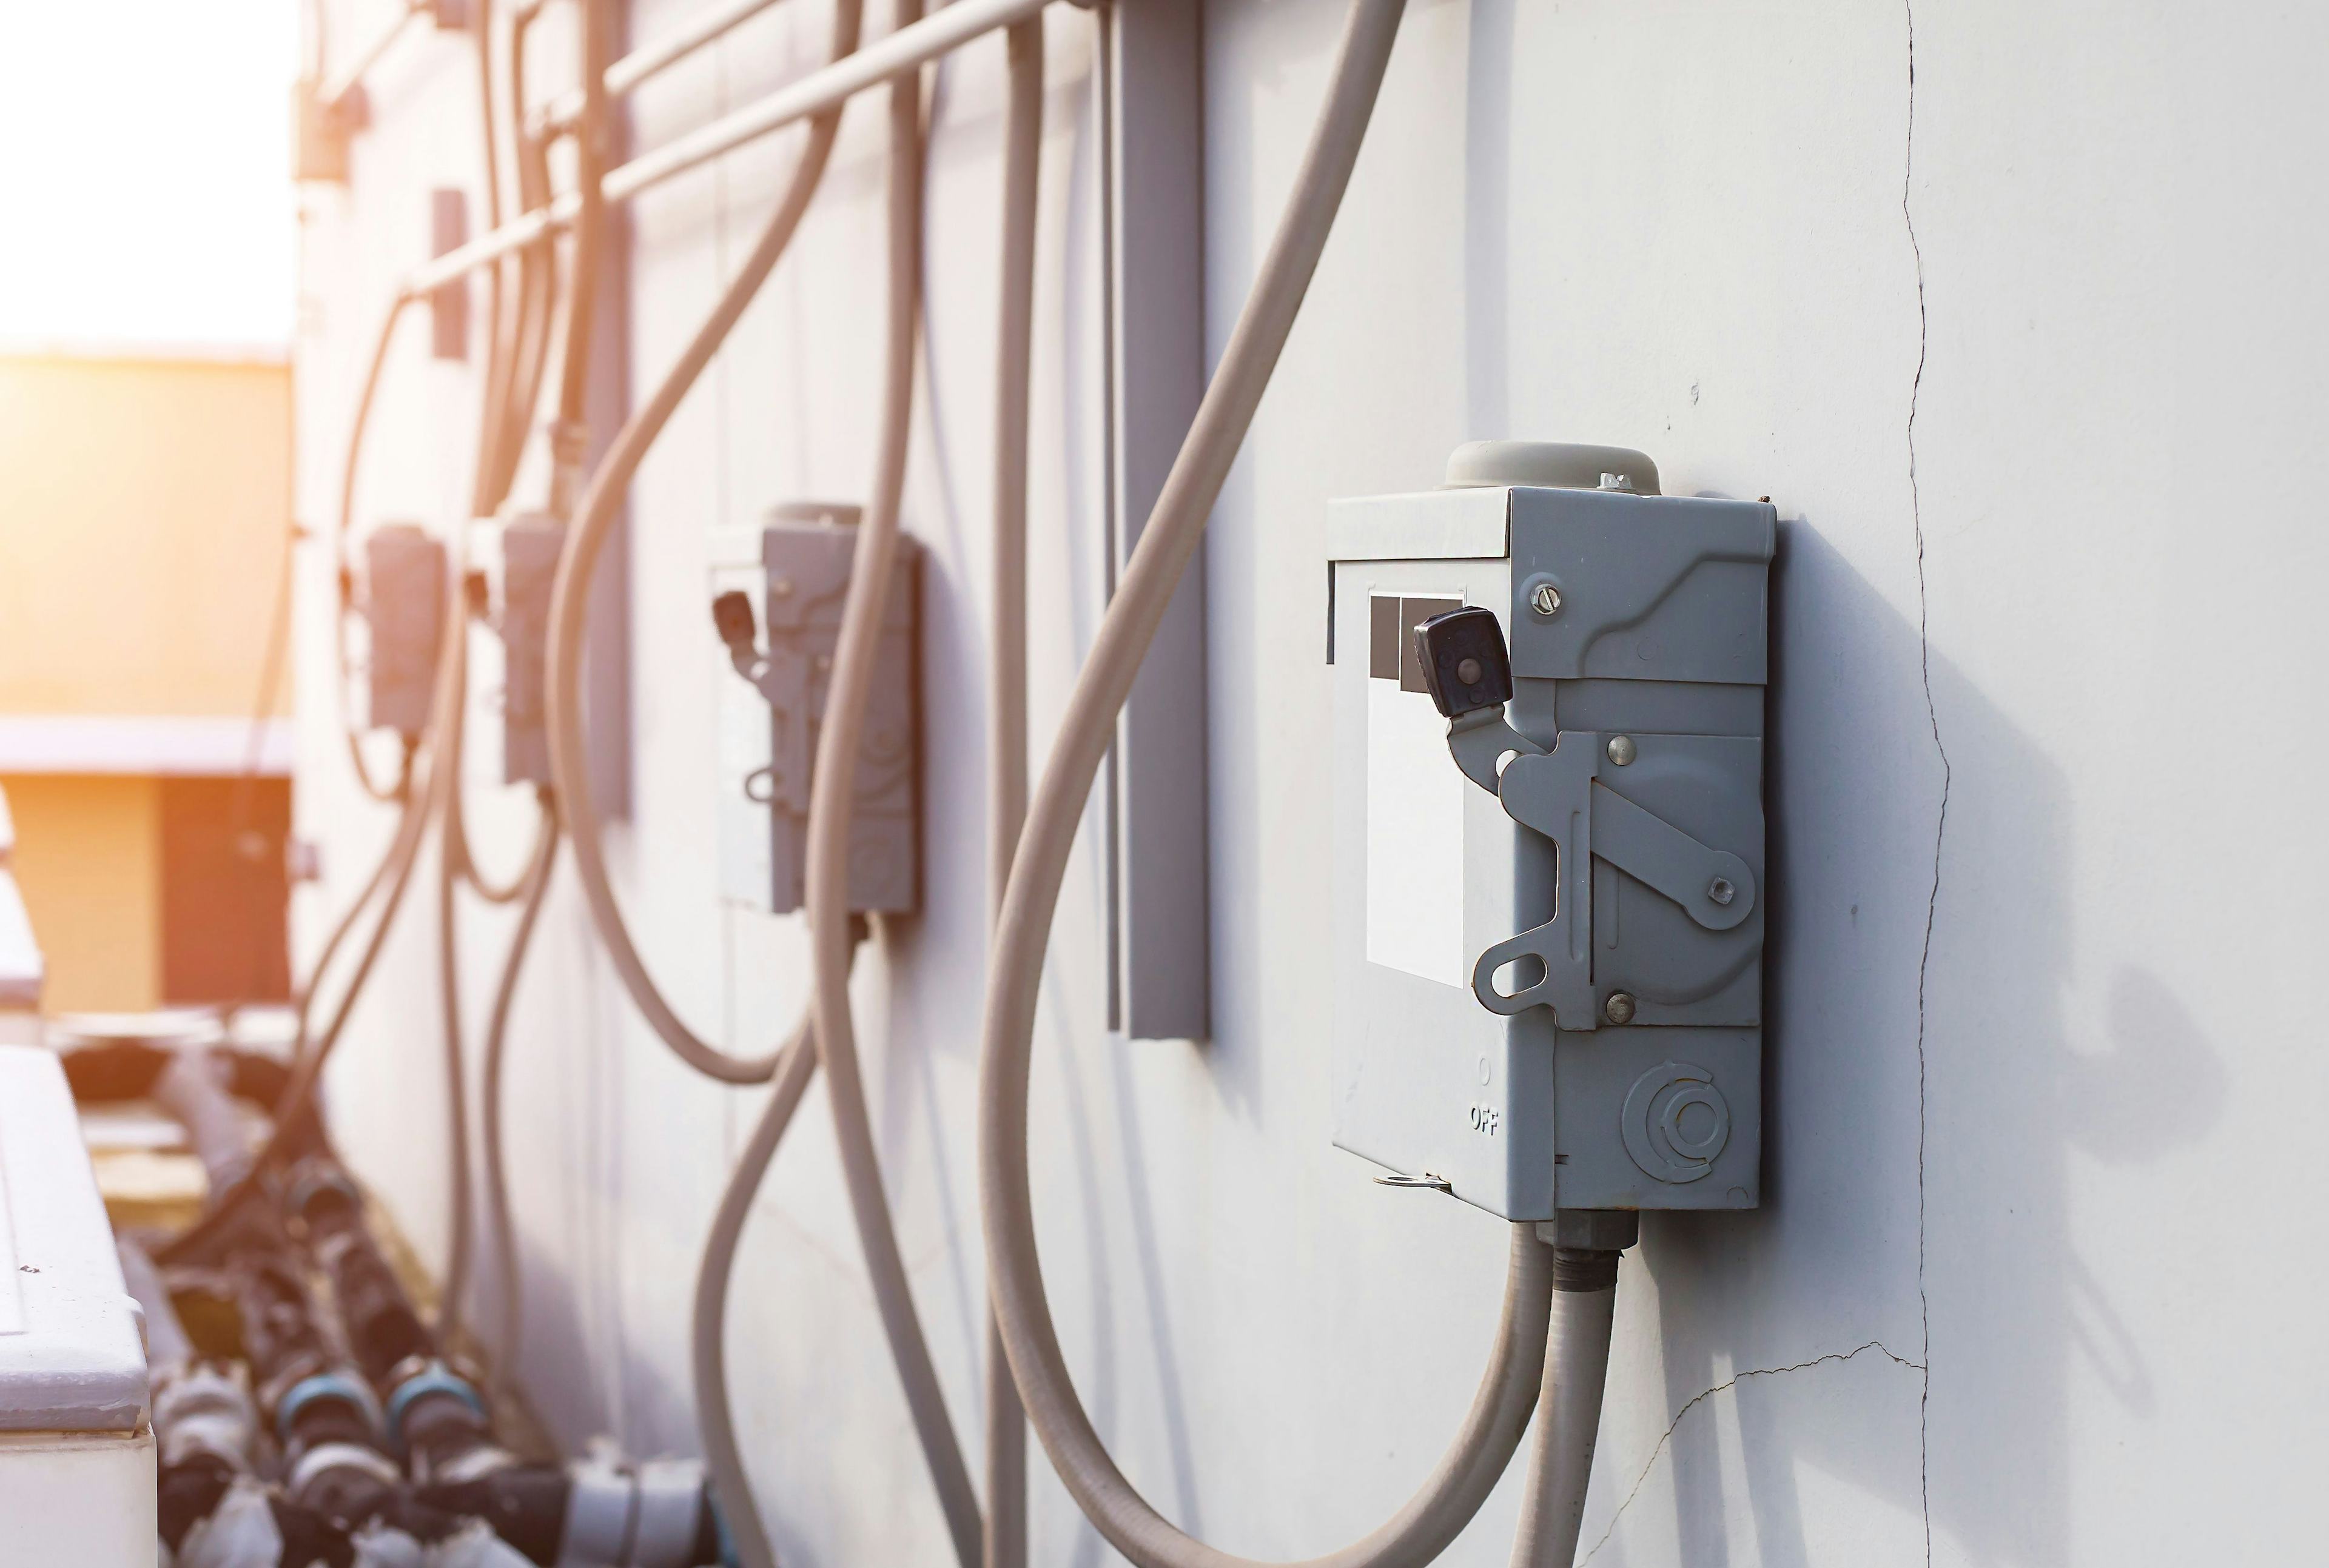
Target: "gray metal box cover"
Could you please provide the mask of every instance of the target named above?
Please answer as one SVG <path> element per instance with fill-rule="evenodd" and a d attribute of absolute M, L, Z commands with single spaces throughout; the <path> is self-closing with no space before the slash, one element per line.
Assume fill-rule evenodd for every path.
<path fill-rule="evenodd" d="M 148 1394 L 147 1372 L 135 1309 L 126 1291 L 111 1233 L 60 1064 L 52 1051 L 41 1047 L 0 1046 L 0 1431 L 31 1432 L 132 1432 L 143 1426 Z"/>
<path fill-rule="evenodd" d="M 1333 1113 L 1336 1144 L 1398 1172 L 1442 1178 L 1455 1196 L 1513 1220 L 1546 1220 L 1557 1208 L 1746 1208 L 1759 1202 L 1763 831 L 1760 793 L 1768 574 L 1777 516 L 1767 503 L 1523 486 L 1485 486 L 1335 502 L 1329 515 L 1334 845 Z M 1750 913 L 1716 932 L 1593 849 L 1563 871 L 1556 847 L 1458 770 L 1408 635 L 1422 618 L 1466 605 L 1493 608 L 1512 648 L 1515 692 L 1506 718 L 1528 741 L 1588 765 L 1577 784 L 1580 827 L 1588 800 L 1745 862 Z M 1475 993 L 1475 965 L 1490 948 L 1532 928 L 1557 929 L 1576 944 L 1572 1006 L 1493 1012 Z M 1614 1028 L 1598 1011 L 1619 991 L 1637 1003 L 1632 1021 Z M 1625 768 L 1602 761 L 1609 737 L 1633 743 Z M 1527 607 L 1548 583 L 1561 605 L 1549 617 Z"/>
<path fill-rule="evenodd" d="M 512 520 L 501 530 L 502 607 L 499 631 L 504 645 L 503 721 L 504 783 L 548 784 L 552 780 L 546 722 L 547 628 L 556 572 L 566 530 L 552 516 L 528 513 Z"/>
<path fill-rule="evenodd" d="M 736 672 L 722 652 L 718 671 L 720 758 L 716 771 L 722 897 L 778 915 L 803 906 L 811 775 L 857 536 L 854 507 L 798 502 L 778 510 L 763 528 L 727 530 L 714 539 L 712 592 L 740 588 L 752 597 L 765 660 L 757 683 Z M 904 913 L 919 905 L 918 615 L 923 549 L 908 536 L 900 539 L 861 743 L 851 828 L 850 892 L 853 911 Z"/>
<path fill-rule="evenodd" d="M 370 630 L 368 718 L 372 728 L 393 729 L 410 740 L 427 729 L 447 606 L 448 566 L 445 546 L 416 525 L 400 522 L 376 528 L 366 540 L 366 614 Z"/>

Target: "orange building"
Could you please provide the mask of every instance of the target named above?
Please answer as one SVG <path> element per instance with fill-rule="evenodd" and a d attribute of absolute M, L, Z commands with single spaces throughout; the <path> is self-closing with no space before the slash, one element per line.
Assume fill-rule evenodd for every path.
<path fill-rule="evenodd" d="M 13 868 L 47 964 L 46 1010 L 136 1009 L 168 1003 L 279 999 L 288 992 L 283 924 L 291 743 L 288 672 L 260 691 L 278 624 L 290 521 L 291 382 L 287 361 L 122 353 L 0 356 L 0 780 L 16 828 Z"/>

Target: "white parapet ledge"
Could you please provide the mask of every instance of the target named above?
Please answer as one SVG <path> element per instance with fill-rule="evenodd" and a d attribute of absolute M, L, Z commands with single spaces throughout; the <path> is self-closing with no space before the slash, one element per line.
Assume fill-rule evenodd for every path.
<path fill-rule="evenodd" d="M 0 863 L 0 1013 L 36 1011 L 41 1003 L 45 976 L 44 957 L 38 947 L 24 903 L 11 872 Z M 0 1044 L 9 1043 L 3 1036 Z"/>
<path fill-rule="evenodd" d="M 232 368 L 289 368 L 291 353 L 288 341 L 74 337 L 0 335 L 0 360 L 67 361 L 80 363 L 154 364 Z"/>
<path fill-rule="evenodd" d="M 294 728 L 289 719 L 271 719 L 259 725 L 256 737 L 249 718 L 165 716 L 40 716 L 0 715 L 0 775 L 97 775 L 182 776 L 223 776 L 242 774 L 256 754 L 258 773 L 273 777 L 289 775 L 295 750 Z"/>

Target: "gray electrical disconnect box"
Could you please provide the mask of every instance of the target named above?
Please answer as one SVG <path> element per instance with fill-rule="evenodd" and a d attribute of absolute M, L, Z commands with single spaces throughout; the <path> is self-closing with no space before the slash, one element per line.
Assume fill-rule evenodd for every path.
<path fill-rule="evenodd" d="M 546 723 L 547 625 L 557 567 L 565 539 L 564 526 L 548 514 L 530 513 L 514 517 L 500 529 L 501 599 L 498 627 L 504 647 L 503 718 L 504 783 L 549 784 L 552 779 Z"/>
<path fill-rule="evenodd" d="M 448 604 L 448 555 L 444 545 L 415 524 L 401 523 L 376 527 L 366 540 L 365 610 L 370 631 L 369 677 L 369 718 L 373 728 L 392 728 L 409 741 L 417 739 L 429 724 L 438 661 Z"/>
<path fill-rule="evenodd" d="M 717 778 L 722 897 L 732 902 L 779 914 L 802 907 L 812 773 L 844 604 L 852 575 L 858 512 L 854 506 L 803 502 L 776 509 L 764 528 L 725 531 L 715 538 L 712 585 L 715 626 L 722 643 Z M 910 538 L 900 540 L 857 765 L 850 851 L 851 907 L 861 912 L 907 913 L 919 903 L 918 634 L 922 549 Z"/>
<path fill-rule="evenodd" d="M 1763 502 L 1659 495 L 1655 464 L 1628 449 L 1484 442 L 1458 450 L 1439 491 L 1334 502 L 1329 521 L 1334 755 L 1334 1137 L 1338 1146 L 1515 1221 L 1551 1219 L 1556 1210 L 1739 1209 L 1759 1202 L 1762 947 L 1767 897 L 1761 791 L 1768 584 L 1777 512 Z"/>

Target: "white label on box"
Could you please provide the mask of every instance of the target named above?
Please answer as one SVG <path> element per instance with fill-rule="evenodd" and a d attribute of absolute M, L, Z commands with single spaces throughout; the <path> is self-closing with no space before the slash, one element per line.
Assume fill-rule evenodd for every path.
<path fill-rule="evenodd" d="M 1426 693 L 1403 690 L 1397 681 L 1368 680 L 1366 919 L 1367 959 L 1375 963 L 1460 989 L 1467 983 L 1463 939 L 1463 792 L 1471 786 L 1455 765 L 1447 745 L 1447 723 Z"/>

